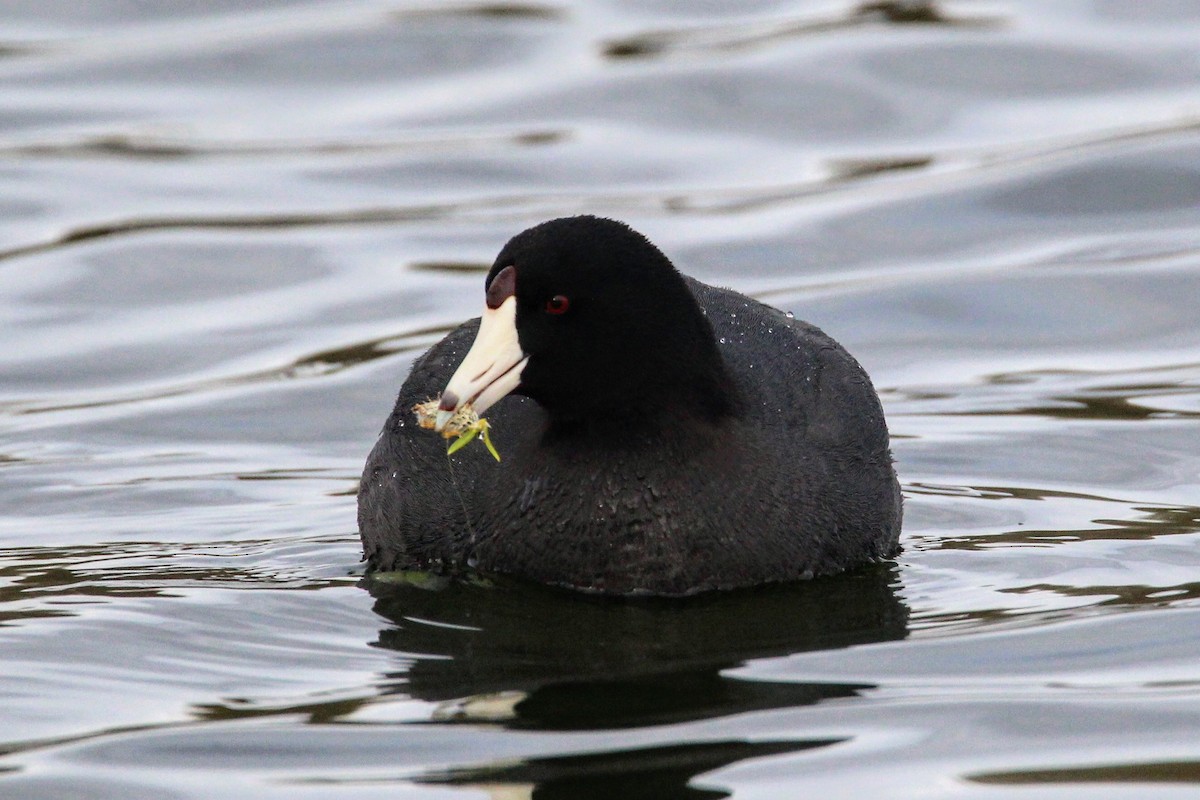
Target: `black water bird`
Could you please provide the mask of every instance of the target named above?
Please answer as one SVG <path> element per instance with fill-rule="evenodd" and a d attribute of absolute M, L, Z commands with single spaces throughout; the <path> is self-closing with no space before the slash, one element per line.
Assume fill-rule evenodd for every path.
<path fill-rule="evenodd" d="M 844 348 L 817 328 L 731 290 L 712 287 L 679 274 L 659 248 L 622 223 L 587 215 L 548 221 L 516 235 L 501 251 L 487 275 L 484 315 L 457 328 L 416 361 L 364 469 L 358 496 L 358 522 L 370 569 L 502 573 L 546 584 L 619 595 L 678 595 L 809 578 L 892 557 L 898 549 L 902 504 L 881 405 L 866 373 Z M 416 425 L 412 406 L 440 396 L 439 426 L 467 403 L 489 420 L 501 463 L 473 444 L 447 456 L 445 439 Z"/>

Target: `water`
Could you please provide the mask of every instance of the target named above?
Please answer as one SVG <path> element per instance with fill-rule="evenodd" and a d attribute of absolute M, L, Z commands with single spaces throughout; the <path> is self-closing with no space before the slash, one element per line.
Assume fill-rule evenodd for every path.
<path fill-rule="evenodd" d="M 837 3 L 325 3 L 7 2 L 0 23 L 0 491 L 0 796 L 25 798 L 582 797 L 1194 797 L 1200 785 L 1200 122 L 1200 7 L 1190 2 L 949 3 L 872 12 Z M 588 211 L 627 219 L 698 278 L 744 290 L 829 330 L 864 363 L 882 392 L 907 501 L 905 551 L 895 564 L 802 586 L 680 603 L 608 603 L 519 586 L 361 585 L 353 496 L 358 472 L 412 359 L 480 305 L 482 270 L 509 235 L 549 216 Z"/>

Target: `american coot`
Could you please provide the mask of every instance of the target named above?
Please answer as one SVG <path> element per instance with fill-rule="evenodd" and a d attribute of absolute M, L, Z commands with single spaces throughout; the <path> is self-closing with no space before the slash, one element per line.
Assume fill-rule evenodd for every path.
<path fill-rule="evenodd" d="M 582 216 L 552 220 L 519 233 L 502 249 L 487 277 L 484 316 L 458 327 L 417 361 L 365 466 L 358 497 L 358 520 L 369 569 L 504 573 L 542 583 L 613 594 L 675 595 L 807 578 L 836 572 L 897 553 L 902 505 L 880 403 L 866 373 L 840 345 L 815 327 L 735 292 L 683 277 L 651 242 L 619 221 Z M 474 443 L 447 457 L 445 439 L 416 425 L 412 406 L 440 395 L 443 420 L 468 401 L 490 421 L 501 463 Z"/>

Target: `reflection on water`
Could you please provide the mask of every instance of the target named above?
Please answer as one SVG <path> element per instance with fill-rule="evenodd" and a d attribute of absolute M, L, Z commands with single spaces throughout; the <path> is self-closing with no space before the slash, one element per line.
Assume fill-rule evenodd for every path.
<path fill-rule="evenodd" d="M 1075 769 L 1035 770 L 986 773 L 969 776 L 969 780 L 985 784 L 1014 785 L 1012 786 L 1074 783 L 1097 784 L 1125 783 L 1140 784 L 1171 783 L 1195 784 L 1200 782 L 1200 761 L 1184 761 L 1083 767 Z"/>
<path fill-rule="evenodd" d="M 731 792 L 693 781 L 697 776 L 739 761 L 825 747 L 843 740 L 832 739 L 809 741 L 732 741 L 685 744 L 605 753 L 531 759 L 522 763 L 461 770 L 419 778 L 421 783 L 477 789 L 507 798 L 526 797 L 543 800 L 599 800 L 618 797 L 633 800 L 716 800 L 732 796 Z"/>
<path fill-rule="evenodd" d="M 850 31 L 861 26 L 883 23 L 899 25 L 938 25 L 985 28 L 1004 24 L 1004 17 L 964 14 L 958 9 L 950 13 L 935 2 L 899 2 L 887 0 L 883 2 L 863 2 L 842 12 L 825 15 L 807 14 L 794 19 L 737 21 L 705 26 L 689 25 L 683 29 L 657 31 L 610 41 L 603 46 L 603 55 L 614 59 L 651 58 L 692 53 L 717 53 L 757 49 L 801 36 L 820 35 Z"/>
<path fill-rule="evenodd" d="M 1179 407 L 1175 400 L 1191 401 L 1200 396 L 1200 385 L 1193 376 L 1200 369 L 1200 365 L 1171 365 L 1170 371 L 1187 376 L 1176 383 L 1158 381 L 1141 383 L 1134 382 L 1106 385 L 1098 383 L 1075 393 L 1048 395 L 1044 405 L 981 411 L 965 411 L 956 413 L 1037 415 L 1063 419 L 1120 420 L 1174 419 L 1200 417 L 1200 408 Z M 1088 379 L 1086 375 L 1043 375 L 1006 375 L 990 376 L 988 380 L 998 385 L 1020 384 L 1026 387 L 1023 392 L 1027 397 L 1030 393 L 1045 391 L 1037 383 L 1052 383 L 1056 377 Z"/>
<path fill-rule="evenodd" d="M 985 536 L 940 537 L 935 546 L 940 549 L 972 550 L 1017 545 L 1049 545 L 1058 542 L 1097 540 L 1149 540 L 1164 536 L 1200 534 L 1200 507 L 1188 506 L 1153 507 L 1130 505 L 1125 501 L 1078 493 L 1007 487 L 948 487 L 914 484 L 907 488 L 913 495 L 952 496 L 996 500 L 1013 499 L 1039 501 L 1078 500 L 1109 504 L 1141 514 L 1141 518 L 1125 520 L 1098 518 L 1090 521 L 1099 527 L 1084 529 L 1026 529 L 989 534 Z"/>
<path fill-rule="evenodd" d="M 376 600 L 375 610 L 396 625 L 381 632 L 378 644 L 413 659 L 404 671 L 391 676 L 391 691 L 442 702 L 440 718 L 452 723 L 489 723 L 524 731 L 596 731 L 674 725 L 753 712 L 809 706 L 831 699 L 855 697 L 873 686 L 853 683 L 748 681 L 724 676 L 723 671 L 752 659 L 904 639 L 908 610 L 896 594 L 896 568 L 883 565 L 854 573 L 791 586 L 683 601 L 614 601 L 507 583 L 494 586 L 452 585 L 435 590 L 373 580 L 367 584 Z M 726 797 L 730 793 L 688 785 L 695 776 L 741 760 L 828 746 L 845 739 L 800 739 L 781 741 L 711 741 L 528 760 L 424 775 L 421 782 L 479 787 L 528 786 L 536 797 Z"/>
<path fill-rule="evenodd" d="M 39 618 L 78 615 L 81 605 L 106 599 L 171 597 L 185 587 L 204 585 L 315 589 L 344 582 L 297 571 L 289 575 L 278 565 L 248 569 L 246 564 L 262 557 L 264 552 L 280 554 L 297 543 L 282 548 L 276 541 L 244 541 L 233 543 L 201 543 L 191 546 L 173 545 L 166 553 L 161 542 L 144 542 L 63 548 L 46 547 L 6 549 L 0 552 L 4 559 L 0 564 L 0 625 Z"/>
<path fill-rule="evenodd" d="M 1181 601 L 1200 599 L 1200 581 L 1186 584 L 1162 587 L 1133 585 L 1080 587 L 1062 585 L 1036 584 L 1021 588 L 1008 590 L 1014 592 L 1054 592 L 1068 597 L 1093 599 L 1092 607 L 1115 606 L 1120 607 L 1147 606 L 1164 608 Z"/>
<path fill-rule="evenodd" d="M 416 657 L 416 661 L 394 677 L 396 690 L 424 699 L 443 700 L 514 691 L 525 693 L 510 724 L 519 727 L 575 729 L 663 724 L 686 719 L 816 702 L 824 697 L 852 696 L 863 685 L 775 685 L 724 679 L 719 672 L 749 659 L 905 638 L 908 609 L 896 595 L 896 568 L 884 565 L 847 575 L 790 586 L 683 601 L 611 601 L 522 586 L 451 586 L 435 591 L 370 580 L 376 612 L 396 625 L 381 632 L 377 645 Z"/>

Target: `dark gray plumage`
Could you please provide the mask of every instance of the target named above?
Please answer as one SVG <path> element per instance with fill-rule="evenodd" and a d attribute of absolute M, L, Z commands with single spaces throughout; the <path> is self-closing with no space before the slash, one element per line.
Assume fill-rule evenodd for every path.
<path fill-rule="evenodd" d="M 474 442 L 447 459 L 445 439 L 416 425 L 411 406 L 440 394 L 475 338 L 477 319 L 457 328 L 416 362 L 364 470 L 358 498 L 360 531 L 370 568 L 499 572 L 543 583 L 615 594 L 681 594 L 800 579 L 839 571 L 897 553 L 902 509 L 882 408 L 866 373 L 844 349 L 818 329 L 731 290 L 715 288 L 679 275 L 655 246 L 622 224 L 589 216 L 547 222 L 515 237 L 500 253 L 487 282 L 506 266 L 516 265 L 517 333 L 529 360 L 519 388 L 485 413 L 503 460 L 500 464 Z M 548 317 L 542 306 L 552 296 L 570 297 L 572 312 Z"/>

